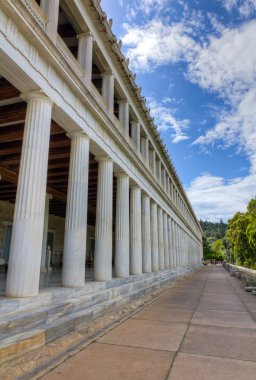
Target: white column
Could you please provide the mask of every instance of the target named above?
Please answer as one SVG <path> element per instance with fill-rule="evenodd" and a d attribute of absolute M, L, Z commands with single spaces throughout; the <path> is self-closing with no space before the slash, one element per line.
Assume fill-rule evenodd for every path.
<path fill-rule="evenodd" d="M 116 207 L 116 212 L 115 235 L 115 273 L 116 277 L 129 277 L 129 176 L 123 173 L 121 174 L 117 174 L 117 184 Z"/>
<path fill-rule="evenodd" d="M 43 236 L 42 248 L 41 259 L 41 271 L 44 272 L 46 271 L 46 266 L 47 268 L 46 261 L 47 241 L 48 233 L 48 229 L 49 211 L 49 207 L 50 199 L 52 199 L 52 196 L 46 192 L 45 203 L 44 223 Z"/>
<path fill-rule="evenodd" d="M 169 269 L 169 249 L 168 232 L 167 215 L 164 211 L 163 213 L 163 222 L 164 240 L 164 265 L 165 269 Z"/>
<path fill-rule="evenodd" d="M 155 272 L 159 270 L 159 262 L 158 243 L 158 222 L 157 209 L 157 205 L 156 203 L 152 201 L 151 204 L 151 245 L 152 265 L 152 271 Z"/>
<path fill-rule="evenodd" d="M 93 49 L 93 37 L 91 33 L 87 32 L 85 33 L 80 34 L 77 36 L 78 40 L 78 55 L 77 59 L 80 64 L 84 70 L 85 72 L 85 77 L 88 82 L 91 82 L 92 78 L 92 69 Z"/>
<path fill-rule="evenodd" d="M 150 162 L 149 161 L 149 142 L 147 137 L 142 137 L 141 140 L 141 148 L 142 154 L 145 159 L 146 163 Z"/>
<path fill-rule="evenodd" d="M 124 128 L 125 131 L 128 135 L 129 131 L 129 104 L 127 100 L 121 100 L 117 103 L 119 104 L 118 113 L 118 118 L 121 124 Z"/>
<path fill-rule="evenodd" d="M 58 19 L 59 13 L 59 0 L 41 0 L 40 5 L 40 6 L 44 12 L 47 17 L 46 32 L 50 38 L 56 44 L 57 36 Z"/>
<path fill-rule="evenodd" d="M 102 73 L 102 96 L 106 103 L 108 107 L 109 113 L 111 113 L 112 115 L 114 108 L 114 76 L 112 72 L 104 72 L 106 73 Z"/>
<path fill-rule="evenodd" d="M 137 151 L 140 152 L 140 123 L 137 121 L 131 121 L 131 137 L 135 144 Z"/>
<path fill-rule="evenodd" d="M 112 229 L 113 197 L 113 161 L 108 157 L 99 157 L 98 173 L 97 196 L 96 218 L 95 241 L 95 251 L 94 274 L 94 279 L 97 281 L 110 281 L 112 278 Z"/>
<path fill-rule="evenodd" d="M 89 138 L 82 132 L 75 132 L 67 136 L 71 138 L 71 145 L 69 171 L 68 187 L 66 211 L 64 245 L 63 260 L 62 281 L 63 287 L 84 287 L 85 277 L 86 246 L 87 224 L 88 185 L 89 155 Z"/>
<path fill-rule="evenodd" d="M 164 270 L 164 243 L 163 224 L 163 213 L 161 208 L 159 206 L 158 211 L 158 240 L 159 258 L 159 268 L 160 270 Z"/>
<path fill-rule="evenodd" d="M 174 267 L 173 252 L 173 244 L 172 225 L 172 221 L 170 217 L 168 217 L 168 234 L 169 250 L 169 268 L 173 268 Z"/>
<path fill-rule="evenodd" d="M 53 102 L 38 90 L 25 96 L 28 102 L 27 107 L 19 173 L 13 222 L 13 226 L 8 271 L 6 285 L 6 295 L 9 297 L 22 297 L 33 296 L 38 294 L 42 245 L 44 222 L 45 204 L 48 158 L 51 118 Z"/>
<path fill-rule="evenodd" d="M 138 274 L 142 274 L 142 251 L 141 216 L 141 189 L 137 186 L 131 186 L 130 203 L 130 273 L 133 275 Z"/>
<path fill-rule="evenodd" d="M 177 224 L 174 220 L 173 223 L 173 230 L 174 246 L 174 254 L 175 268 L 179 267 L 178 266 L 178 250 L 177 233 Z"/>
<path fill-rule="evenodd" d="M 143 193 L 142 198 L 142 269 L 143 273 L 151 272 L 152 268 L 151 267 L 151 241 L 150 220 L 150 197 L 146 194 Z"/>

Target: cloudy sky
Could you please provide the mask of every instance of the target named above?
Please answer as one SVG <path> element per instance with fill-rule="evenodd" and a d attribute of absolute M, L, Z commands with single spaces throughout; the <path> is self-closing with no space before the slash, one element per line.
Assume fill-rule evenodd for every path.
<path fill-rule="evenodd" d="M 256 195 L 256 0 L 101 0 L 102 7 L 109 17 L 113 19 L 113 30 L 117 37 L 123 41 L 122 50 L 130 59 L 130 67 L 137 75 L 137 83 L 142 86 L 142 93 L 147 99 L 147 104 L 172 157 L 173 161 L 194 208 L 199 218 L 216 221 L 221 218 L 226 221 L 237 211 L 244 211 L 249 200 Z"/>

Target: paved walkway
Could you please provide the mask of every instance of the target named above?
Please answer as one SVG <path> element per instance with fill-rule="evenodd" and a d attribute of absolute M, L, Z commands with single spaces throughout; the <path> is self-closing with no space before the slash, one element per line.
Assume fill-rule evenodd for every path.
<path fill-rule="evenodd" d="M 229 276 L 223 268 L 218 266 L 206 267 L 177 285 L 151 304 L 140 311 L 79 353 L 42 378 L 46 380 L 152 380 L 256 380 L 256 297 L 249 293 L 245 293 L 238 279 Z"/>

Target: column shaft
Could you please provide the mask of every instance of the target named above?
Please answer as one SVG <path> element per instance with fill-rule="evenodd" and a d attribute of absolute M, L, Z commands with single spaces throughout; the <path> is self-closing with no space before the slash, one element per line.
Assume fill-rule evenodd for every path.
<path fill-rule="evenodd" d="M 129 179 L 128 175 L 124 174 L 117 174 L 117 184 L 116 207 L 116 216 L 115 239 L 115 275 L 118 277 L 129 277 Z"/>
<path fill-rule="evenodd" d="M 92 68 L 93 48 L 93 37 L 89 32 L 87 33 L 83 33 L 79 35 L 78 36 L 78 61 L 83 68 L 85 72 L 85 77 L 89 83 L 90 81 L 91 83 L 92 75 Z"/>
<path fill-rule="evenodd" d="M 118 116 L 119 120 L 121 124 L 124 128 L 125 131 L 128 135 L 129 131 L 129 104 L 127 100 L 121 100 L 119 101 Z"/>
<path fill-rule="evenodd" d="M 95 242 L 95 251 L 94 274 L 94 279 L 97 281 L 110 281 L 112 278 L 112 220 L 113 188 L 113 161 L 107 157 L 99 159 L 98 174 L 97 197 L 96 219 Z"/>
<path fill-rule="evenodd" d="M 151 272 L 151 241 L 150 220 L 150 198 L 147 194 L 143 194 L 142 197 L 142 270 L 144 273 Z"/>
<path fill-rule="evenodd" d="M 131 187 L 130 202 L 130 273 L 134 275 L 142 273 L 142 245 L 141 222 L 141 190 L 138 186 Z"/>
<path fill-rule="evenodd" d="M 106 103 L 108 107 L 109 113 L 113 114 L 114 104 L 114 76 L 112 72 L 106 72 L 102 74 L 102 96 Z"/>
<path fill-rule="evenodd" d="M 84 286 L 85 276 L 86 246 L 87 224 L 88 185 L 89 148 L 89 138 L 83 133 L 78 132 L 70 135 L 71 141 L 70 161 L 66 212 L 64 244 L 62 282 L 63 286 L 68 287 L 80 287 Z"/>
<path fill-rule="evenodd" d="M 48 20 L 46 26 L 46 32 L 50 38 L 56 44 L 57 36 L 58 19 L 59 13 L 59 0 L 41 0 L 40 5 L 40 6 L 44 12 L 47 17 Z"/>
<path fill-rule="evenodd" d="M 155 202 L 151 202 L 151 244 L 152 264 L 152 271 L 156 272 L 157 271 L 159 270 L 159 262 L 158 243 L 158 222 L 157 209 L 157 205 Z"/>
<path fill-rule="evenodd" d="M 169 269 L 169 249 L 168 232 L 167 215 L 164 211 L 163 216 L 163 221 L 164 239 L 164 265 L 165 269 Z"/>
<path fill-rule="evenodd" d="M 169 268 L 173 268 L 174 267 L 173 252 L 173 244 L 172 227 L 172 221 L 170 217 L 168 217 L 168 234 L 169 250 Z"/>
<path fill-rule="evenodd" d="M 43 239 L 42 245 L 41 262 L 41 271 L 45 271 L 47 266 L 46 263 L 46 257 L 47 245 L 48 229 L 49 211 L 49 205 L 50 199 L 53 197 L 49 194 L 46 194 L 45 201 L 45 209 L 44 220 Z"/>
<path fill-rule="evenodd" d="M 164 270 L 164 242 L 163 223 L 163 213 L 161 208 L 159 206 L 158 211 L 158 240 L 159 258 L 159 268 L 160 270 Z"/>
<path fill-rule="evenodd" d="M 38 294 L 43 233 L 46 189 L 49 144 L 52 106 L 53 104 L 48 98 L 39 92 L 32 92 L 27 97 L 28 102 L 26 116 L 17 190 L 14 215 L 9 264 L 6 285 L 6 295 L 10 297 L 20 297 L 33 296 Z"/>

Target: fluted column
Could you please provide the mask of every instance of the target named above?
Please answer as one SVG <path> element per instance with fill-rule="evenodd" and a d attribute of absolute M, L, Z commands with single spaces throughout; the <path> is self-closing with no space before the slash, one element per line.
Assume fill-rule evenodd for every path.
<path fill-rule="evenodd" d="M 53 104 L 51 100 L 39 91 L 28 93 L 25 98 L 28 102 L 27 107 L 19 173 L 14 214 L 10 253 L 6 286 L 6 295 L 10 297 L 22 297 L 33 296 L 38 294 L 42 245 L 44 221 L 46 189 L 49 144 L 52 108 Z"/>
<path fill-rule="evenodd" d="M 41 271 L 44 272 L 46 271 L 46 257 L 47 245 L 48 229 L 49 211 L 49 207 L 50 199 L 52 199 L 52 197 L 50 194 L 46 194 L 45 201 L 45 210 L 44 219 L 43 238 L 42 246 L 41 261 Z"/>
<path fill-rule="evenodd" d="M 173 244 L 174 250 L 174 265 L 176 269 L 178 266 L 178 261 L 177 244 L 177 225 L 175 221 L 173 221 L 173 242 L 174 246 Z"/>
<path fill-rule="evenodd" d="M 124 128 L 125 131 L 128 135 L 129 131 L 129 104 L 127 100 L 125 99 L 123 100 L 121 100 L 117 103 L 119 103 L 118 114 L 118 118 L 121 124 Z"/>
<path fill-rule="evenodd" d="M 173 256 L 173 244 L 172 227 L 172 221 L 170 217 L 169 216 L 167 221 L 168 225 L 168 233 L 169 257 L 169 268 L 173 268 L 174 267 Z"/>
<path fill-rule="evenodd" d="M 108 107 L 109 113 L 111 113 L 112 115 L 114 108 L 114 76 L 112 72 L 104 72 L 106 73 L 102 73 L 102 96 L 106 103 Z"/>
<path fill-rule="evenodd" d="M 116 277 L 129 277 L 129 178 L 127 174 L 121 173 L 123 174 L 117 174 L 117 184 L 116 207 L 116 216 L 115 239 L 115 273 Z"/>
<path fill-rule="evenodd" d="M 83 68 L 85 72 L 85 77 L 89 83 L 92 79 L 92 68 L 93 48 L 93 37 L 91 33 L 87 32 L 85 33 L 80 34 L 77 36 L 78 40 L 78 58 L 77 56 L 78 61 Z"/>
<path fill-rule="evenodd" d="M 50 38 L 56 44 L 57 36 L 58 19 L 59 13 L 59 0 L 41 0 L 40 5 L 40 6 L 44 12 L 47 17 L 46 32 Z"/>
<path fill-rule="evenodd" d="M 149 161 L 149 141 L 147 137 L 142 137 L 141 140 L 141 150 L 142 154 L 145 159 L 146 163 L 150 162 Z"/>
<path fill-rule="evenodd" d="M 161 208 L 159 206 L 158 211 L 158 240 L 159 258 L 159 270 L 164 270 L 164 242 L 163 223 L 163 213 Z"/>
<path fill-rule="evenodd" d="M 112 278 L 112 229 L 113 183 L 113 161 L 108 157 L 99 157 L 98 174 L 97 197 L 96 219 L 95 240 L 95 251 L 94 274 L 94 279 L 97 281 L 110 281 Z"/>
<path fill-rule="evenodd" d="M 141 224 L 141 190 L 138 186 L 134 186 L 131 188 L 130 199 L 130 273 L 133 275 L 138 274 L 142 274 L 142 247 Z"/>
<path fill-rule="evenodd" d="M 152 265 L 152 271 L 155 272 L 159 270 L 159 261 L 158 242 L 158 222 L 157 209 L 157 205 L 156 203 L 152 201 L 151 204 L 151 245 Z"/>
<path fill-rule="evenodd" d="M 66 211 L 65 229 L 62 276 L 62 284 L 66 287 L 80 287 L 84 286 L 85 276 L 86 246 L 87 224 L 88 185 L 89 148 L 89 138 L 82 132 L 77 132 L 68 135 L 71 139 L 71 145 L 69 171 L 68 189 Z"/>
<path fill-rule="evenodd" d="M 152 269 L 151 264 L 151 241 L 150 220 L 150 198 L 148 195 L 143 193 L 142 198 L 142 269 L 143 273 L 151 272 Z"/>
<path fill-rule="evenodd" d="M 164 211 L 163 216 L 163 222 L 164 240 L 164 265 L 165 269 L 169 269 L 169 249 L 168 232 L 168 226 L 167 219 L 167 215 Z"/>

